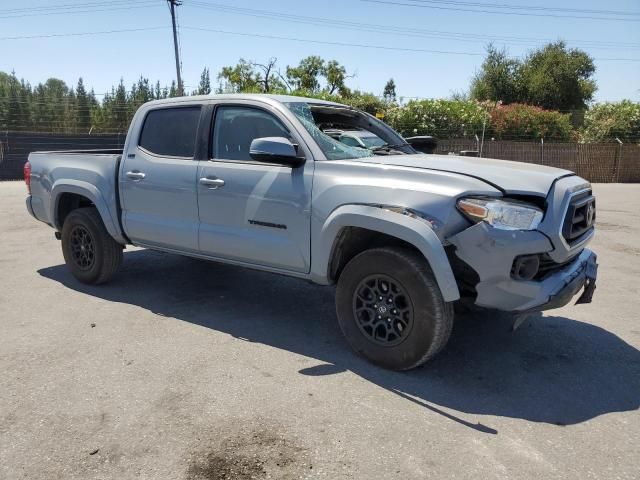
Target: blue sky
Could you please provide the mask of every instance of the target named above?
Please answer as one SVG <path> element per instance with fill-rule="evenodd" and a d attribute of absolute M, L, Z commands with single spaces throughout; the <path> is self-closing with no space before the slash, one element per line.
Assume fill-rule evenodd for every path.
<path fill-rule="evenodd" d="M 399 96 L 408 97 L 445 97 L 456 91 L 465 91 L 474 73 L 480 66 L 487 37 L 503 37 L 494 43 L 518 57 L 545 40 L 564 39 L 571 46 L 583 48 L 596 59 L 597 101 L 628 99 L 640 101 L 640 61 L 611 61 L 606 58 L 640 59 L 640 2 L 633 0 L 603 2 L 591 0 L 525 0 L 476 0 L 471 2 L 545 7 L 638 12 L 637 21 L 618 21 L 477 13 L 400 5 L 408 3 L 445 7 L 451 3 L 392 0 L 388 3 L 357 0 L 298 1 L 284 0 L 265 2 L 253 0 L 184 0 L 179 16 L 184 83 L 188 86 L 196 86 L 203 67 L 210 67 L 213 79 L 222 66 L 235 64 L 240 57 L 258 62 L 277 57 L 282 70 L 308 54 L 341 61 L 354 76 L 348 86 L 381 94 L 385 82 L 391 77 L 395 79 Z M 126 4 L 121 0 L 24 0 L 20 2 L 0 0 L 0 71 L 12 71 L 34 84 L 55 76 L 74 86 L 79 76 L 98 93 L 106 91 L 122 77 L 128 87 L 141 75 L 168 85 L 175 75 L 169 12 L 165 0 L 132 0 Z M 5 37 L 153 28 L 158 29 L 95 35 L 10 40 Z M 281 15 L 321 18 L 368 25 L 354 29 L 343 23 L 297 21 Z M 318 41 L 386 47 L 382 49 L 322 44 L 287 39 Z M 75 5 L 58 9 L 62 14 L 33 16 L 45 7 Z M 193 28 L 262 35 L 258 37 L 199 30 Z M 272 12 L 267 17 L 255 10 Z M 101 6 L 85 6 L 99 1 Z"/>

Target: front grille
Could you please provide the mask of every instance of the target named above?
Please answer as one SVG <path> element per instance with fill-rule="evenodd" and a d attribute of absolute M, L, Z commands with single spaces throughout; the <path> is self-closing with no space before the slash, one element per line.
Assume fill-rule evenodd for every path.
<path fill-rule="evenodd" d="M 583 236 L 587 232 L 592 229 L 596 218 L 596 207 L 595 198 L 591 194 L 591 190 L 581 195 L 574 197 L 569 205 L 563 226 L 562 233 L 563 237 L 570 243 L 571 243 Z"/>

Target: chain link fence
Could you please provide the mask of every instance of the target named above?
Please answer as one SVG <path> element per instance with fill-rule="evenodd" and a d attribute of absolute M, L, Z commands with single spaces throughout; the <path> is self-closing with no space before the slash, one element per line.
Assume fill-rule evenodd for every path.
<path fill-rule="evenodd" d="M 440 139 L 435 153 L 441 154 L 458 153 L 462 151 L 482 151 L 482 157 L 501 159 L 544 165 L 570 170 L 594 183 L 633 183 L 640 182 L 640 144 L 602 143 L 597 144 L 528 142 L 524 141 L 499 141 L 487 140 L 483 143 L 476 139 Z M 123 149 L 126 133 L 102 134 L 60 134 L 50 133 L 1 131 L 0 136 L 0 180 L 22 179 L 23 175 L 23 167 L 31 151 L 89 149 Z M 483 158 L 476 158 L 480 163 Z"/>
<path fill-rule="evenodd" d="M 439 141 L 435 152 L 441 154 L 458 153 L 462 151 L 482 152 L 482 157 L 509 160 L 544 165 L 569 170 L 594 183 L 633 183 L 640 182 L 640 145 L 636 144 L 608 143 L 556 143 L 512 141 L 486 141 L 482 143 L 474 139 L 448 139 Z M 477 161 L 483 161 L 479 157 Z"/>
<path fill-rule="evenodd" d="M 123 148 L 126 135 L 121 133 L 109 134 L 64 134 L 56 133 L 0 131 L 0 180 L 14 180 L 23 178 L 23 168 L 30 152 L 37 151 L 104 149 L 118 149 Z"/>

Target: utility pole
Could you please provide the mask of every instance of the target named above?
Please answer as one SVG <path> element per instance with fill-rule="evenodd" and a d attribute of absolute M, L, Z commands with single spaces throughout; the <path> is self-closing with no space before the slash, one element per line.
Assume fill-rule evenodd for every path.
<path fill-rule="evenodd" d="M 175 8 L 183 3 L 179 0 L 167 0 L 169 5 L 172 19 L 173 33 L 174 45 L 175 57 L 177 80 L 177 86 L 178 96 L 184 96 L 184 91 L 181 76 L 181 65 L 179 53 L 178 41 L 176 25 L 176 21 Z"/>

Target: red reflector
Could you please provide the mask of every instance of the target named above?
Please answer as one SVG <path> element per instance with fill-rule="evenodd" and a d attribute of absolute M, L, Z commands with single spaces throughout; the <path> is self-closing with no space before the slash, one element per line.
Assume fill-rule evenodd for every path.
<path fill-rule="evenodd" d="M 30 162 L 27 161 L 24 166 L 24 180 L 28 190 L 28 193 L 31 194 L 31 185 L 30 187 L 31 179 L 31 166 Z"/>

